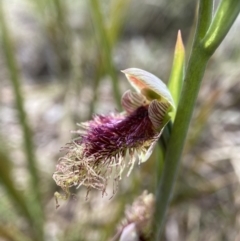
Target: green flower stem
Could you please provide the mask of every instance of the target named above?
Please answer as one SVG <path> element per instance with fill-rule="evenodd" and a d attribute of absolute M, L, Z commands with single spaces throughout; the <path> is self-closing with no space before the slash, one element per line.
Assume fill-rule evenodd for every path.
<path fill-rule="evenodd" d="M 192 53 L 189 63 L 182 92 L 180 99 L 175 121 L 174 122 L 172 132 L 169 141 L 165 159 L 165 163 L 159 187 L 157 191 L 156 204 L 156 214 L 155 218 L 154 225 L 157 225 L 156 229 L 158 229 L 157 236 L 156 240 L 160 240 L 160 234 L 161 228 L 160 228 L 163 224 L 164 219 L 171 196 L 175 181 L 182 151 L 188 128 L 193 111 L 194 105 L 207 62 L 206 57 L 200 49 L 196 49 Z"/>
<path fill-rule="evenodd" d="M 220 44 L 228 32 L 230 28 L 234 22 L 239 13 L 240 9 L 240 1 L 238 0 L 222 0 L 217 10 L 214 18 L 202 42 L 203 46 L 206 51 L 208 51 L 209 55 L 212 55 L 217 48 Z"/>
<path fill-rule="evenodd" d="M 197 28 L 197 30 L 195 34 L 195 39 L 202 39 L 205 35 L 212 21 L 213 11 L 213 0 L 201 0 L 199 7 L 198 13 L 199 14 L 197 15 L 202 17 L 198 19 Z"/>
<path fill-rule="evenodd" d="M 91 8 L 93 21 L 95 29 L 97 32 L 102 50 L 103 52 L 103 58 L 105 69 L 110 76 L 112 80 L 113 89 L 114 95 L 118 108 L 121 108 L 121 95 L 119 89 L 117 75 L 113 65 L 112 56 L 112 51 L 110 41 L 104 23 L 103 17 L 100 10 L 99 1 L 97 0 L 90 0 L 90 6 Z"/>
<path fill-rule="evenodd" d="M 176 178 L 182 152 L 185 140 L 192 115 L 195 103 L 207 63 L 209 59 L 228 31 L 237 15 L 240 10 L 240 5 L 237 0 L 223 0 L 219 7 L 212 24 L 210 26 L 208 31 L 206 31 L 209 24 L 211 10 L 207 11 L 209 15 L 209 19 L 206 24 L 203 20 L 205 14 L 204 7 L 212 10 L 212 1 L 209 1 L 209 5 L 207 4 L 207 0 L 200 1 L 198 21 L 195 37 L 187 68 L 180 100 L 168 145 L 163 171 L 156 197 L 156 210 L 154 218 L 154 236 L 156 241 L 160 240 L 162 226 L 163 226 L 164 219 L 171 197 Z M 207 32 L 206 36 L 202 44 L 201 39 L 204 32 Z M 225 11 L 222 10 L 223 6 L 225 7 Z M 213 37 L 210 36 L 212 31 Z M 233 11 L 229 11 L 231 7 Z M 224 19 L 225 23 L 224 23 L 221 19 Z M 230 2 L 227 5 L 226 2 Z M 219 20 L 215 18 L 220 18 Z"/>

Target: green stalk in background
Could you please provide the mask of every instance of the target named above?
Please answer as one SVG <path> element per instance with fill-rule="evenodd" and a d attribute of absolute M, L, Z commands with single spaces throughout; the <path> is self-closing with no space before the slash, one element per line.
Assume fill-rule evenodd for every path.
<path fill-rule="evenodd" d="M 12 175 L 11 174 L 11 163 L 9 157 L 0 150 L 0 182 L 2 183 L 8 194 L 14 202 L 14 204 L 19 211 L 23 214 L 30 224 L 34 222 L 34 218 L 31 212 L 23 195 L 22 192 L 15 188 L 14 184 L 11 179 Z"/>
<path fill-rule="evenodd" d="M 104 20 L 100 10 L 100 8 L 98 0 L 91 0 L 89 1 L 92 14 L 92 17 L 95 30 L 97 33 L 99 39 L 100 45 L 101 50 L 102 48 L 103 56 L 103 66 L 105 67 L 105 71 L 109 74 L 112 80 L 113 90 L 116 103 L 118 108 L 120 109 L 121 107 L 121 95 L 119 89 L 117 75 L 113 65 L 111 44 L 104 24 Z"/>
<path fill-rule="evenodd" d="M 2 41 L 4 51 L 6 58 L 6 64 L 9 71 L 11 84 L 12 84 L 16 107 L 18 111 L 18 116 L 20 125 L 22 129 L 24 140 L 24 148 L 28 165 L 29 170 L 31 175 L 31 193 L 33 194 L 34 202 L 34 207 L 31 211 L 35 213 L 35 221 L 36 229 L 38 230 L 39 240 L 41 240 L 43 235 L 43 229 L 42 231 L 43 221 L 43 214 L 41 202 L 41 194 L 39 184 L 39 173 L 38 173 L 34 150 L 32 135 L 27 119 L 27 115 L 24 109 L 24 102 L 22 93 L 21 84 L 19 78 L 19 72 L 18 72 L 16 60 L 14 56 L 14 47 L 11 40 L 8 28 L 5 21 L 4 13 L 2 7 L 2 2 L 0 2 L 0 28 L 2 36 Z"/>
<path fill-rule="evenodd" d="M 0 237 L 10 241 L 31 241 L 30 237 L 37 241 L 41 241 L 43 239 L 39 239 L 39 232 L 33 229 L 32 228 L 36 218 L 31 211 L 30 205 L 28 203 L 22 191 L 18 190 L 14 185 L 12 180 L 11 165 L 10 159 L 0 150 L 0 182 L 8 195 L 9 199 L 8 200 L 12 201 L 13 206 L 14 210 L 16 209 L 25 219 L 28 223 L 29 228 L 28 234 L 26 234 L 17 227 L 17 223 L 8 223 L 8 224 L 1 222 L 0 225 Z M 11 215 L 11 212 L 15 212 L 12 210 L 6 210 L 1 212 L 1 215 Z"/>
<path fill-rule="evenodd" d="M 108 25 L 107 32 L 109 41 L 111 48 L 113 48 L 117 41 L 118 41 L 126 14 L 130 3 L 130 0 L 115 0 L 113 1 L 112 1 L 110 9 Z"/>
<path fill-rule="evenodd" d="M 238 15 L 240 8 L 240 0 L 222 0 L 212 21 L 213 5 L 213 0 L 200 0 L 198 15 L 198 22 L 196 30 L 195 37 L 191 53 L 189 59 L 184 80 L 183 88 L 179 102 L 175 120 L 173 126 L 167 149 L 164 168 L 156 196 L 156 210 L 154 218 L 154 236 L 156 241 L 159 241 L 161 236 L 161 230 L 163 226 L 164 220 L 171 197 L 177 174 L 179 164 L 187 133 L 198 93 L 203 75 L 208 61 L 227 33 Z"/>
<path fill-rule="evenodd" d="M 94 84 L 93 82 L 94 95 L 90 105 L 89 112 L 89 118 L 91 118 L 94 111 L 95 106 L 98 96 L 97 92 L 101 79 L 104 74 L 113 72 L 111 76 L 113 86 L 113 90 L 116 103 L 119 105 L 120 96 L 119 87 L 117 83 L 117 76 L 113 67 L 111 54 L 114 47 L 119 38 L 123 24 L 125 15 L 127 11 L 127 8 L 129 4 L 130 0 L 115 0 L 111 2 L 108 15 L 108 26 L 104 22 L 105 16 L 101 13 L 99 4 L 95 5 L 96 3 L 93 1 L 90 5 L 93 20 L 94 30 L 96 30 L 97 40 L 101 50 L 99 54 L 100 58 L 98 59 L 101 61 L 97 61 L 96 68 L 94 75 Z M 101 25 L 99 29 L 98 27 L 99 23 Z M 109 61 L 111 61 L 111 65 L 108 64 Z M 101 18 L 101 22 L 97 21 Z M 105 67 L 107 63 L 109 67 Z M 109 60 L 105 60 L 107 57 Z"/>

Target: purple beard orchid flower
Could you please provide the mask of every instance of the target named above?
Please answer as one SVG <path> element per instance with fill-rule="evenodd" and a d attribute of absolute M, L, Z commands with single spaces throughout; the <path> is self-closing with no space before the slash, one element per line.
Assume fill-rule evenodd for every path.
<path fill-rule="evenodd" d="M 108 180 L 113 178 L 113 184 L 117 184 L 121 178 L 123 170 L 128 168 L 128 176 L 133 168 L 135 162 L 141 163 L 146 161 L 150 156 L 156 143 L 162 132 L 164 127 L 170 119 L 169 113 L 174 109 L 174 105 L 172 97 L 166 86 L 162 81 L 152 74 L 143 70 L 135 68 L 130 68 L 123 71 L 130 83 L 135 88 L 136 92 L 129 90 L 124 93 L 122 97 L 122 106 L 125 111 L 121 113 L 112 113 L 105 116 L 101 115 L 97 115 L 90 121 L 80 124 L 81 129 L 75 132 L 78 134 L 78 138 L 66 145 L 67 152 L 65 156 L 61 157 L 56 167 L 56 171 L 53 175 L 56 184 L 62 188 L 66 193 L 66 197 L 70 195 L 69 188 L 73 186 L 79 187 L 84 185 L 88 191 L 93 188 L 101 191 L 105 195 Z M 56 193 L 55 198 L 64 198 L 60 194 Z"/>

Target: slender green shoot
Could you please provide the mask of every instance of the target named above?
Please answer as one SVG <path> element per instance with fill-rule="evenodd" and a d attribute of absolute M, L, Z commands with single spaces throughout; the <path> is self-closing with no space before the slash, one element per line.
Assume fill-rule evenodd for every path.
<path fill-rule="evenodd" d="M 27 116 L 26 112 L 24 108 L 24 102 L 23 97 L 16 60 L 14 56 L 14 46 L 10 37 L 9 30 L 5 21 L 4 13 L 2 7 L 2 2 L 0 2 L 0 28 L 2 35 L 3 46 L 4 52 L 6 59 L 6 64 L 8 68 L 10 76 L 10 80 L 12 85 L 15 98 L 15 102 L 18 113 L 19 122 L 22 129 L 24 141 L 24 149 L 26 154 L 26 158 L 28 163 L 28 167 L 31 175 L 31 179 L 30 183 L 34 197 L 35 203 L 36 204 L 34 209 L 36 213 L 36 221 L 38 224 L 37 230 L 42 230 L 43 216 L 41 201 L 41 196 L 39 180 L 39 175 L 37 167 L 36 160 L 34 152 L 34 148 L 32 134 L 28 123 Z M 42 231 L 38 234 L 41 235 Z"/>
<path fill-rule="evenodd" d="M 14 200 L 16 207 L 28 220 L 29 224 L 33 223 L 34 221 L 31 211 L 27 205 L 27 203 L 22 193 L 23 192 L 21 192 L 15 188 L 14 184 L 11 178 L 11 164 L 10 160 L 5 153 L 4 155 L 0 149 L 0 180 L 7 192 L 12 198 L 11 200 Z"/>
<path fill-rule="evenodd" d="M 99 4 L 100 4 L 99 1 L 95 0 L 91 0 L 89 1 L 92 14 L 92 18 L 95 29 L 96 32 L 99 39 L 100 45 L 100 47 L 102 51 L 103 57 L 103 67 L 104 65 L 106 71 L 110 76 L 112 80 L 113 90 L 116 103 L 118 108 L 120 109 L 121 107 L 121 97 L 118 84 L 118 80 L 116 72 L 113 64 L 112 57 L 112 51 L 110 41 L 108 37 L 108 36 L 104 22 L 104 19 L 101 12 Z"/>

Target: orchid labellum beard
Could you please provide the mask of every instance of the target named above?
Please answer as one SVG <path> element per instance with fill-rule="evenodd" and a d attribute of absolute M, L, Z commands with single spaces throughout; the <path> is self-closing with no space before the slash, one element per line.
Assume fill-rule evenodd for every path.
<path fill-rule="evenodd" d="M 68 196 L 70 187 L 74 186 L 78 187 L 83 186 L 87 187 L 88 191 L 93 188 L 101 191 L 106 194 L 106 187 L 109 179 L 113 179 L 113 192 L 125 169 L 129 169 L 127 175 L 129 175 L 133 167 L 135 162 L 141 163 L 147 160 L 151 154 L 156 143 L 161 134 L 164 127 L 170 119 L 168 113 L 175 108 L 170 92 L 162 81 L 152 74 L 140 69 L 134 68 L 130 68 L 123 71 L 136 92 L 129 90 L 124 93 L 122 97 L 122 106 L 125 111 L 121 113 L 112 113 L 106 116 L 100 115 L 95 116 L 93 120 L 80 124 L 81 129 L 76 131 L 78 138 L 66 145 L 67 152 L 65 156 L 60 158 L 53 177 L 57 185 L 61 187 L 66 193 L 66 197 Z M 54 194 L 58 197 L 61 194 Z"/>

